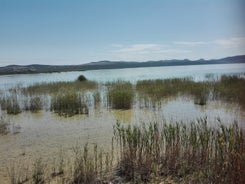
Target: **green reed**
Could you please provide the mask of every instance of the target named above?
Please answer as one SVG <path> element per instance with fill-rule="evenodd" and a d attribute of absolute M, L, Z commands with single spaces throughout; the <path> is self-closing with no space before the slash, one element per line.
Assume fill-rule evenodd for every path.
<path fill-rule="evenodd" d="M 52 97 L 51 104 L 51 110 L 60 115 L 68 116 L 72 116 L 78 114 L 88 114 L 88 109 L 87 105 L 83 102 L 81 94 L 73 92 L 68 92 L 70 93 L 60 93 Z"/>
<path fill-rule="evenodd" d="M 73 91 L 77 91 L 92 90 L 96 88 L 97 87 L 97 83 L 93 81 L 74 81 L 70 82 L 60 82 L 42 83 L 35 84 L 33 85 L 22 89 L 22 90 L 24 94 L 31 94 L 29 95 L 38 94 L 54 94 L 62 92 Z"/>
<path fill-rule="evenodd" d="M 117 109 L 129 109 L 131 108 L 133 103 L 134 93 L 132 86 L 133 85 L 129 82 L 122 81 L 118 81 L 113 83 L 108 83 L 106 84 L 108 88 L 108 102 L 112 108 Z"/>
<path fill-rule="evenodd" d="M 244 176 L 245 164 L 245 147 L 244 130 L 241 129 L 236 122 L 228 126 L 225 125 L 218 119 L 215 126 L 210 126 L 206 118 L 201 118 L 191 122 L 179 122 L 173 123 L 159 122 L 155 122 L 138 126 L 134 125 L 125 125 L 118 122 L 114 125 L 114 133 L 111 148 L 105 152 L 96 145 L 85 144 L 84 146 L 78 146 L 73 149 L 73 154 L 69 158 L 73 162 L 67 162 L 67 158 L 62 154 L 58 156 L 58 165 L 49 173 L 47 167 L 41 159 L 37 159 L 34 164 L 31 171 L 31 176 L 20 172 L 22 170 L 13 167 L 9 169 L 9 176 L 12 182 L 10 183 L 16 183 L 16 181 L 32 181 L 35 183 L 51 182 L 53 178 L 61 177 L 65 183 L 99 183 L 107 181 L 111 181 L 117 183 L 159 183 L 170 179 L 176 183 L 243 183 L 245 178 Z M 67 168 L 63 164 L 68 163 Z M 120 154 L 115 154 L 115 150 Z"/>
<path fill-rule="evenodd" d="M 147 127 L 146 125 L 138 126 L 130 126 L 126 127 L 120 124 L 116 124 L 114 128 L 114 134 L 120 146 L 120 159 L 118 165 L 118 174 L 123 177 L 126 181 L 143 182 L 149 182 L 155 177 L 161 178 L 170 177 L 175 178 L 176 182 L 184 181 L 188 181 L 210 183 L 242 183 L 245 179 L 243 175 L 245 167 L 245 154 L 244 150 L 245 146 L 243 131 L 238 127 L 237 122 L 227 127 L 221 123 L 217 128 L 207 126 L 207 119 L 203 118 L 191 123 L 189 125 L 182 123 L 168 124 L 150 123 Z"/>
<path fill-rule="evenodd" d="M 0 135 L 5 135 L 9 133 L 10 131 L 10 126 L 9 128 L 10 124 L 5 117 L 1 116 L 0 117 Z"/>
<path fill-rule="evenodd" d="M 223 75 L 219 80 L 213 80 L 198 82 L 193 81 L 191 78 L 162 79 L 156 80 L 148 80 L 138 81 L 136 85 L 136 89 L 139 94 L 144 97 L 150 97 L 154 101 L 158 101 L 164 98 L 173 97 L 179 95 L 183 96 L 184 95 L 190 96 L 194 97 L 194 104 L 205 105 L 207 101 L 212 99 L 217 100 L 221 99 L 222 100 L 233 101 L 237 102 L 243 106 L 245 103 L 245 99 L 244 95 L 245 91 L 245 79 L 237 76 L 227 76 Z"/>

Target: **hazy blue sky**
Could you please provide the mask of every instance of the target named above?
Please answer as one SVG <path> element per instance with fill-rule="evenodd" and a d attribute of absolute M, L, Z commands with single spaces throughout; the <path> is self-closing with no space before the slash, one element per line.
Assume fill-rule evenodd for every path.
<path fill-rule="evenodd" d="M 245 0 L 0 0 L 0 65 L 17 64 L 79 64 L 93 61 L 110 60 L 145 61 L 150 60 L 171 59 L 175 58 L 180 59 L 219 58 L 234 55 L 245 54 L 245 24 L 243 23 L 245 16 Z"/>

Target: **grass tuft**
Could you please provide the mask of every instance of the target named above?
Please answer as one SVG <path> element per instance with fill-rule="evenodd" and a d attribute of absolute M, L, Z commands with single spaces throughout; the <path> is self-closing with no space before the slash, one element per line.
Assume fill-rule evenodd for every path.
<path fill-rule="evenodd" d="M 130 109 L 132 106 L 134 95 L 134 94 L 131 82 L 117 81 L 119 82 L 109 83 L 107 84 L 108 88 L 108 100 L 111 107 L 115 109 Z"/>

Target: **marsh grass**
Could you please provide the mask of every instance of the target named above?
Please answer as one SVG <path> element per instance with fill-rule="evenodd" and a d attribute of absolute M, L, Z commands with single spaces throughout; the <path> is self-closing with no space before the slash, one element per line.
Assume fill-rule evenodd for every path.
<path fill-rule="evenodd" d="M 244 173 L 245 169 L 245 142 L 244 131 L 237 126 L 239 125 L 235 122 L 229 126 L 225 126 L 218 118 L 216 126 L 209 126 L 206 118 L 201 118 L 193 122 L 179 122 L 173 123 L 159 122 L 155 122 L 138 126 L 134 125 L 127 126 L 118 122 L 113 126 L 114 134 L 112 141 L 111 149 L 104 151 L 96 145 L 86 144 L 83 146 L 77 146 L 73 148 L 73 154 L 69 156 L 70 162 L 65 161 L 69 158 L 64 157 L 63 151 L 58 157 L 55 168 L 49 174 L 47 167 L 41 159 L 36 160 L 29 175 L 27 175 L 28 172 L 22 173 L 20 167 L 10 167 L 9 174 L 12 183 L 17 183 L 23 181 L 31 181 L 34 183 L 43 183 L 50 181 L 47 176 L 51 176 L 51 178 L 61 177 L 63 182 L 76 184 L 81 183 L 102 183 L 106 181 L 111 181 L 117 183 L 159 183 L 170 179 L 175 183 L 244 183 L 245 179 Z M 64 163 L 69 164 L 65 168 Z"/>
<path fill-rule="evenodd" d="M 2 110 L 6 110 L 8 114 L 18 114 L 24 109 L 33 112 L 43 109 L 45 104 L 45 99 L 47 100 L 46 109 L 50 109 L 58 113 L 70 116 L 76 114 L 88 114 L 88 108 L 85 104 L 93 105 L 95 108 L 100 102 L 106 106 L 115 109 L 131 109 L 134 103 L 134 99 L 146 102 L 145 106 L 150 105 L 156 106 L 161 103 L 161 101 L 170 98 L 174 98 L 178 96 L 190 97 L 196 105 L 205 105 L 212 100 L 221 100 L 239 103 L 241 106 L 245 107 L 245 79 L 237 76 L 223 76 L 219 79 L 214 79 L 200 82 L 196 82 L 189 78 L 154 80 L 148 80 L 138 81 L 136 85 L 133 85 L 129 82 L 123 81 L 109 82 L 104 84 L 100 84 L 100 90 L 98 84 L 92 81 L 85 81 L 46 83 L 38 84 L 25 88 L 16 88 L 10 89 L 9 94 L 1 97 L 0 101 Z M 82 104 L 81 106 L 75 96 L 89 91 L 92 94 L 90 99 L 81 99 Z M 22 109 L 20 105 L 23 99 L 31 98 Z M 51 108 L 50 107 L 48 97 L 52 97 Z M 41 98 L 41 96 L 45 96 L 45 98 Z M 75 105 L 71 105 L 73 101 Z M 101 89 L 105 91 L 100 92 Z"/>
<path fill-rule="evenodd" d="M 198 119 L 197 122 L 193 122 L 189 125 L 181 123 L 171 124 L 166 124 L 152 123 L 148 126 L 144 125 L 140 126 L 130 126 L 126 127 L 118 123 L 114 128 L 114 134 L 120 147 L 120 159 L 117 168 L 117 173 L 128 181 L 149 183 L 153 178 L 163 178 L 170 177 L 174 179 L 177 183 L 181 181 L 187 182 L 210 183 L 243 183 L 245 179 L 244 175 L 245 163 L 244 164 L 245 154 L 244 150 L 245 146 L 243 131 L 238 126 L 236 122 L 229 127 L 225 127 L 222 123 L 216 128 L 209 127 L 207 124 L 207 119 Z"/>
<path fill-rule="evenodd" d="M 108 88 L 108 102 L 112 108 L 117 109 L 130 109 L 132 106 L 134 97 L 134 93 L 132 84 L 130 82 L 120 81 L 116 81 L 118 82 L 108 83 L 106 84 Z"/>
<path fill-rule="evenodd" d="M 136 90 L 141 96 L 146 98 L 150 97 L 152 101 L 158 101 L 162 99 L 180 95 L 189 95 L 194 97 L 194 104 L 205 105 L 209 99 L 218 100 L 234 101 L 244 106 L 245 104 L 245 79 L 237 76 L 227 76 L 223 75 L 219 80 L 213 80 L 198 82 L 193 81 L 191 78 L 183 78 L 155 80 L 146 80 L 138 81 L 136 85 Z"/>
<path fill-rule="evenodd" d="M 39 159 L 36 159 L 33 165 L 32 174 L 32 179 L 34 184 L 43 184 L 45 181 L 45 166 L 41 158 L 37 158 Z"/>
<path fill-rule="evenodd" d="M 28 95 L 41 94 L 55 94 L 63 92 L 72 91 L 79 91 L 92 90 L 96 88 L 97 87 L 97 83 L 93 81 L 74 81 L 70 82 L 62 82 L 44 83 L 39 83 L 22 89 L 23 93 L 24 94 Z"/>
<path fill-rule="evenodd" d="M 83 102 L 82 101 L 82 95 L 74 92 L 70 92 L 68 93 L 61 93 L 56 95 L 52 97 L 51 102 L 51 110 L 60 115 L 65 116 L 72 116 L 78 114 L 88 114 L 88 109 L 87 105 Z"/>
<path fill-rule="evenodd" d="M 10 166 L 6 169 L 8 170 L 8 174 L 10 181 L 11 184 L 18 184 L 27 183 L 29 180 L 29 168 L 24 165 L 21 161 L 17 161 L 19 162 L 14 162 L 10 164 Z"/>
<path fill-rule="evenodd" d="M 33 96 L 29 98 L 29 100 L 26 99 L 25 104 L 25 110 L 33 112 L 37 112 L 43 109 L 44 101 L 40 96 Z"/>
<path fill-rule="evenodd" d="M 5 103 L 6 103 L 5 106 L 6 104 L 5 108 L 2 109 L 5 109 L 6 108 L 7 113 L 10 114 L 16 115 L 22 112 L 22 111 L 18 102 L 17 98 L 8 98 Z"/>
<path fill-rule="evenodd" d="M 108 176 L 110 172 L 113 167 L 110 163 L 110 161 L 113 161 L 113 157 L 109 154 L 115 154 L 112 152 L 104 152 L 103 149 L 98 150 L 98 147 L 96 143 L 92 149 L 91 145 L 89 148 L 89 144 L 86 144 L 82 147 L 78 147 L 74 148 L 74 155 L 73 172 L 72 176 L 71 183 L 77 184 L 84 183 L 102 183 L 103 180 Z"/>
<path fill-rule="evenodd" d="M 219 81 L 215 82 L 213 90 L 215 97 L 221 99 L 231 101 L 235 101 L 241 104 L 245 107 L 245 80 L 244 78 L 240 78 L 237 76 L 227 76 L 223 75 Z"/>
<path fill-rule="evenodd" d="M 0 135 L 5 135 L 9 133 L 10 131 L 10 124 L 5 117 L 1 116 L 0 117 Z"/>

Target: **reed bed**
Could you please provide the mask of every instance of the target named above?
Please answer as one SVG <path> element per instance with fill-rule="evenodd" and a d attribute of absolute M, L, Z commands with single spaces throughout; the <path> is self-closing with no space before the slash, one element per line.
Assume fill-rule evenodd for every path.
<path fill-rule="evenodd" d="M 96 88 L 97 87 L 97 83 L 93 81 L 74 81 L 70 82 L 61 82 L 43 83 L 39 83 L 22 89 L 24 95 L 25 94 L 33 95 L 38 94 L 56 94 L 61 92 L 72 91 L 79 91 L 92 90 Z"/>
<path fill-rule="evenodd" d="M 9 133 L 10 131 L 10 126 L 9 128 L 10 124 L 6 119 L 5 117 L 1 116 L 0 117 L 0 135 L 5 135 Z"/>
<path fill-rule="evenodd" d="M 227 76 L 223 75 L 219 80 L 212 80 L 200 82 L 196 82 L 189 78 L 172 79 L 152 80 L 148 80 L 138 81 L 136 85 L 136 91 L 143 97 L 150 97 L 154 101 L 158 101 L 163 98 L 167 98 L 179 95 L 191 95 L 194 99 L 194 104 L 205 105 L 208 100 L 221 100 L 234 101 L 244 106 L 245 104 L 245 99 L 244 95 L 245 91 L 245 79 L 237 76 Z"/>
<path fill-rule="evenodd" d="M 216 126 L 209 126 L 206 118 L 201 118 L 193 122 L 179 122 L 173 123 L 159 122 L 155 122 L 138 126 L 134 125 L 125 125 L 118 122 L 114 125 L 114 133 L 112 140 L 111 149 L 104 151 L 96 145 L 85 144 L 84 146 L 77 146 L 73 148 L 73 154 L 67 157 L 57 155 L 58 159 L 57 165 L 51 170 L 47 169 L 48 165 L 43 164 L 42 159 L 36 159 L 27 176 L 25 171 L 23 177 L 20 172 L 10 172 L 10 176 L 11 181 L 19 181 L 18 177 L 25 181 L 32 181 L 35 183 L 40 183 L 50 182 L 59 178 L 64 183 L 69 183 L 74 184 L 83 183 L 87 184 L 94 183 L 159 183 L 163 182 L 182 183 L 244 183 L 245 179 L 244 173 L 245 169 L 245 143 L 244 130 L 240 129 L 236 122 L 227 127 L 219 120 L 217 120 Z M 70 161 L 67 161 L 68 157 Z"/>
<path fill-rule="evenodd" d="M 134 95 L 133 87 L 131 83 L 130 82 L 122 81 L 118 81 L 113 83 L 108 83 L 106 84 L 108 88 L 108 105 L 109 103 L 111 107 L 115 109 L 129 109 L 132 107 Z"/>
<path fill-rule="evenodd" d="M 63 99 L 67 97 L 60 97 L 63 96 L 68 96 L 72 93 L 83 93 L 86 91 L 92 92 L 93 99 L 94 107 L 102 101 L 107 101 L 106 105 L 114 109 L 128 109 L 132 108 L 134 101 L 142 98 L 155 104 L 161 101 L 161 100 L 179 96 L 190 96 L 193 100 L 195 104 L 204 105 L 211 100 L 220 100 L 239 103 L 241 106 L 245 107 L 245 79 L 237 76 L 223 76 L 219 79 L 215 79 L 201 82 L 196 82 L 189 78 L 153 80 L 148 80 L 138 81 L 136 85 L 133 85 L 129 82 L 123 81 L 119 81 L 103 84 L 101 85 L 105 93 L 106 98 L 101 99 L 101 94 L 98 90 L 98 84 L 92 81 L 85 81 L 46 83 L 38 84 L 25 88 L 15 88 L 9 91 L 9 95 L 1 97 L 0 102 L 2 110 L 7 110 L 7 114 L 17 114 L 23 110 L 29 110 L 33 112 L 43 109 L 44 103 L 45 100 L 39 97 L 43 95 L 48 96 L 53 96 L 53 102 L 56 101 L 61 100 L 61 106 L 65 106 Z M 31 101 L 28 102 L 23 109 L 20 105 L 21 104 L 20 100 L 30 97 Z M 50 107 L 53 111 L 58 108 Z M 66 104 L 70 104 L 69 103 L 67 98 Z M 71 100 L 78 101 L 73 99 L 71 99 Z M 137 99 L 133 98 L 137 97 Z M 84 109 L 86 109 L 84 105 Z"/>
<path fill-rule="evenodd" d="M 146 183 L 158 180 L 158 182 L 171 177 L 175 182 L 180 183 L 244 183 L 245 179 L 244 173 L 245 169 L 245 150 L 244 132 L 238 127 L 237 122 L 228 127 L 219 122 L 219 127 L 209 127 L 207 124 L 207 119 L 203 118 L 193 122 L 189 125 L 182 123 L 168 124 L 166 123 L 160 124 L 156 122 L 152 123 L 148 126 L 144 125 L 140 126 L 131 126 L 126 127 L 118 123 L 114 126 L 114 134 L 120 146 L 120 157 L 116 172 L 127 181 L 139 183 Z"/>
<path fill-rule="evenodd" d="M 88 108 L 86 104 L 82 100 L 82 94 L 77 93 L 73 92 L 68 92 L 70 93 L 60 93 L 52 97 L 51 102 L 51 110 L 60 115 L 65 116 L 72 116 L 78 114 L 88 114 Z"/>
<path fill-rule="evenodd" d="M 25 102 L 25 110 L 33 112 L 37 112 L 43 109 L 44 101 L 40 96 L 33 96 L 32 98 L 31 96 L 29 100 Z"/>
<path fill-rule="evenodd" d="M 239 104 L 243 105 L 245 108 L 245 80 L 244 78 L 240 78 L 236 76 L 227 76 L 223 75 L 220 80 L 216 81 L 214 85 L 213 92 L 216 98 L 218 98 L 224 100 L 239 102 Z"/>
<path fill-rule="evenodd" d="M 5 103 L 2 107 L 2 109 L 7 111 L 7 114 L 11 114 L 15 115 L 21 113 L 22 111 L 17 99 L 18 98 L 13 98 L 9 97 L 9 98 L 5 100 Z"/>

